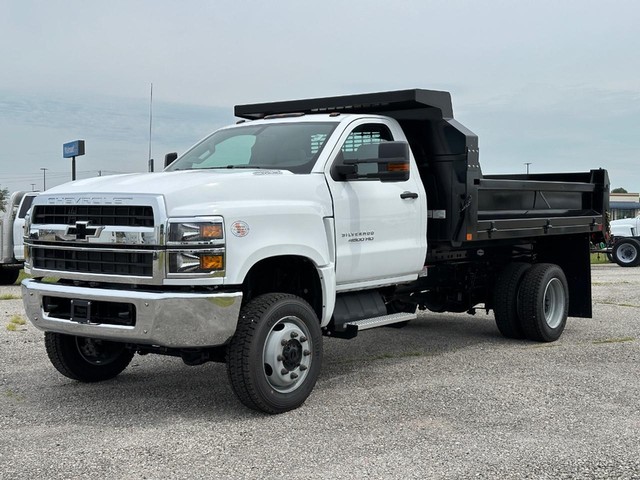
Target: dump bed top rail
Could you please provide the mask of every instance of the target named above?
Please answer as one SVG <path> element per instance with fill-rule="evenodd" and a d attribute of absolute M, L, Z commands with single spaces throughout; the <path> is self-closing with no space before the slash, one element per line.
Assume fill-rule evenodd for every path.
<path fill-rule="evenodd" d="M 450 92 L 419 89 L 404 90 L 373 93 L 276 102 L 255 104 L 236 105 L 234 112 L 237 117 L 249 119 L 260 119 L 268 115 L 292 113 L 328 113 L 333 112 L 386 115 L 396 119 L 407 118 L 413 115 L 417 118 L 422 116 L 426 118 L 454 118 Z"/>

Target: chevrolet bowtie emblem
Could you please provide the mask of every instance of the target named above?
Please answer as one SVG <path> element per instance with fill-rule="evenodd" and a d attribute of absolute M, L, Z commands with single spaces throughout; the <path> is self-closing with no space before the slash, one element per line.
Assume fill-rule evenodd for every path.
<path fill-rule="evenodd" d="M 79 221 L 75 223 L 75 226 L 68 227 L 67 231 L 67 235 L 75 235 L 76 240 L 87 240 L 88 237 L 94 237 L 98 235 L 101 228 L 92 226 L 89 226 L 89 221 Z"/>

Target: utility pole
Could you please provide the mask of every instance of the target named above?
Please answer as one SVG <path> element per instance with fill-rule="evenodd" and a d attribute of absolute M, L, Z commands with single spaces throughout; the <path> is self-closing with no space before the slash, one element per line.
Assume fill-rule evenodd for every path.
<path fill-rule="evenodd" d="M 47 190 L 46 189 L 46 170 L 48 170 L 48 168 L 43 167 L 39 168 L 43 171 L 43 191 Z"/>
<path fill-rule="evenodd" d="M 152 112 L 153 90 L 153 85 L 151 82 L 150 89 L 150 95 L 149 118 L 149 138 L 148 159 L 149 171 L 153 171 L 152 164 L 153 164 L 152 157 Z"/>
<path fill-rule="evenodd" d="M 532 163 L 533 162 L 526 162 L 524 163 L 526 167 L 526 173 L 528 176 L 529 172 L 529 168 Z"/>

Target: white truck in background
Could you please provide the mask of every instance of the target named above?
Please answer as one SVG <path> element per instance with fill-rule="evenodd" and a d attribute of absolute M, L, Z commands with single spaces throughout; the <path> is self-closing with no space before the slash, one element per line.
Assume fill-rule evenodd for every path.
<path fill-rule="evenodd" d="M 85 383 L 111 379 L 125 369 L 135 354 L 174 355 L 190 366 L 210 361 L 225 361 L 231 386 L 241 402 L 251 409 L 278 414 L 300 406 L 310 394 L 321 370 L 323 336 L 351 339 L 364 330 L 389 325 L 401 326 L 417 318 L 417 310 L 475 313 L 476 308 L 494 311 L 497 329 L 506 337 L 551 343 L 560 337 L 569 317 L 591 317 L 590 244 L 602 242 L 607 228 L 609 179 L 606 170 L 522 175 L 484 175 L 480 166 L 477 136 L 454 119 L 450 93 L 426 90 L 398 91 L 236 106 L 237 124 L 218 130 L 181 156 L 167 155 L 165 172 L 93 178 L 56 187 L 36 197 L 26 225 L 27 270 L 34 278 L 22 282 L 24 305 L 30 322 L 45 333 L 45 347 L 51 363 L 63 375 Z M 57 277 L 57 283 L 43 282 L 41 277 Z"/>
<path fill-rule="evenodd" d="M 20 191 L 12 193 L 0 218 L 0 285 L 10 285 L 16 282 L 25 259 L 24 252 L 24 232 L 25 218 L 37 193 Z"/>
<path fill-rule="evenodd" d="M 637 217 L 614 220 L 610 222 L 610 226 L 611 236 L 610 240 L 611 248 L 610 259 L 622 267 L 634 267 L 640 265 L 640 216 Z"/>

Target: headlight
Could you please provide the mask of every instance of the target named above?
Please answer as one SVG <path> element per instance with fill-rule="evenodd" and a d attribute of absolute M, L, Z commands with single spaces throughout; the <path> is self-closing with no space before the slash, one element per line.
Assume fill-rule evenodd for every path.
<path fill-rule="evenodd" d="M 212 221 L 208 222 L 191 222 L 169 223 L 169 242 L 175 244 L 209 244 L 219 240 L 223 240 L 224 236 L 223 221 Z"/>
<path fill-rule="evenodd" d="M 216 249 L 215 251 L 209 250 L 168 251 L 169 265 L 169 272 L 186 274 L 193 273 L 211 273 L 224 271 L 224 253 L 222 249 Z"/>
<path fill-rule="evenodd" d="M 167 249 L 168 274 L 175 278 L 192 275 L 224 276 L 225 270 L 224 224 L 222 217 L 217 217 L 186 218 L 171 219 L 168 226 Z"/>

